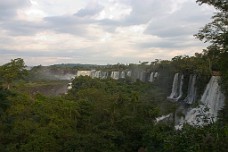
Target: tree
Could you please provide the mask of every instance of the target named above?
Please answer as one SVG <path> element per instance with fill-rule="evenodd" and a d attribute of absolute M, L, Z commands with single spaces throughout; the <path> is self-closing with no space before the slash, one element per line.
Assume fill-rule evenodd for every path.
<path fill-rule="evenodd" d="M 200 30 L 198 34 L 195 35 L 198 39 L 203 40 L 206 42 L 209 42 L 213 44 L 211 45 L 215 45 L 219 47 L 222 54 L 223 53 L 228 51 L 228 9 L 228 4 L 227 0 L 197 0 L 197 3 L 202 4 L 208 4 L 213 6 L 219 11 L 213 16 L 212 17 L 212 22 L 207 24 Z"/>
<path fill-rule="evenodd" d="M 1 87 L 0 88 L 0 115 L 10 106 L 10 102 L 7 97 L 11 94 L 10 93 L 8 90 L 4 89 Z"/>
<path fill-rule="evenodd" d="M 27 76 L 27 70 L 24 68 L 26 67 L 24 62 L 23 59 L 19 58 L 11 60 L 11 62 L 7 63 L 0 67 L 0 77 L 7 86 L 7 89 L 10 89 L 10 86 L 13 81 L 16 80 L 23 78 L 26 74 Z"/>
<path fill-rule="evenodd" d="M 222 11 L 227 11 L 228 7 L 228 5 L 227 0 L 197 0 L 197 3 L 201 4 L 200 5 L 205 3 L 211 5 L 212 5 L 217 9 L 218 9 Z"/>
<path fill-rule="evenodd" d="M 228 70 L 227 66 L 228 60 L 228 4 L 227 0 L 197 0 L 196 2 L 200 4 L 208 4 L 214 6 L 215 9 L 217 9 L 217 13 L 213 16 L 212 17 L 212 22 L 211 22 L 207 24 L 200 30 L 198 34 L 195 35 L 198 39 L 203 40 L 206 42 L 210 42 L 212 44 L 207 48 L 206 52 L 210 61 L 212 59 L 216 59 L 216 60 L 212 62 L 215 62 L 214 67 L 216 70 L 219 66 L 219 70 L 221 71 L 222 77 L 222 83 L 221 83 L 225 94 L 228 96 Z M 225 106 L 221 112 L 223 113 L 222 116 L 223 117 L 222 121 L 226 123 L 228 123 L 228 118 L 226 117 L 228 109 L 228 101 L 226 97 L 226 102 Z"/>

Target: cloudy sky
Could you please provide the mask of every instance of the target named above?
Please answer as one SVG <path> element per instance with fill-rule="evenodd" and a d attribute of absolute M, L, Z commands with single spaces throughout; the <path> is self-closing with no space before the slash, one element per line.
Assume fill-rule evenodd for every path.
<path fill-rule="evenodd" d="M 193 0 L 0 0 L 0 64 L 8 62 L 12 59 L 20 57 L 24 59 L 27 65 L 39 65 L 37 64 L 48 65 L 58 63 L 93 63 L 97 64 L 132 63 L 137 63 L 140 61 L 152 61 L 156 59 L 170 59 L 177 55 L 192 55 L 196 52 L 201 52 L 202 48 L 205 48 L 206 44 L 194 38 L 192 34 L 196 34 L 199 29 L 209 22 L 214 10 L 210 7 L 205 5 L 200 6 Z"/>

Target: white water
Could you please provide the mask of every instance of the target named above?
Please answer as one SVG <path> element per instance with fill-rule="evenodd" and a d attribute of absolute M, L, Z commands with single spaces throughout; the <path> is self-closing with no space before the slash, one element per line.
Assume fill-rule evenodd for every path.
<path fill-rule="evenodd" d="M 102 71 L 100 75 L 101 80 L 102 79 L 106 79 L 108 77 L 108 73 L 103 71 Z"/>
<path fill-rule="evenodd" d="M 77 77 L 82 76 L 91 76 L 91 71 L 77 71 L 77 76 L 76 74 Z"/>
<path fill-rule="evenodd" d="M 132 73 L 131 71 L 127 71 L 127 76 L 130 77 L 131 77 Z"/>
<path fill-rule="evenodd" d="M 118 80 L 119 78 L 120 72 L 118 71 L 112 71 L 111 76 L 112 79 Z"/>
<path fill-rule="evenodd" d="M 155 72 L 154 77 L 155 78 L 157 78 L 159 76 L 158 72 Z"/>
<path fill-rule="evenodd" d="M 182 97 L 183 93 L 182 89 L 183 85 L 184 75 L 179 75 L 179 73 L 176 73 L 174 76 L 172 88 L 172 91 L 169 97 L 167 98 L 175 101 L 177 101 Z"/>
<path fill-rule="evenodd" d="M 178 78 L 179 74 L 177 72 L 174 77 L 172 87 L 172 91 L 169 97 L 167 98 L 172 99 L 173 99 L 177 97 L 178 95 Z"/>
<path fill-rule="evenodd" d="M 220 77 L 218 76 L 212 76 L 209 83 L 208 84 L 205 91 L 204 92 L 203 96 L 201 98 L 201 102 L 207 107 L 208 107 L 210 112 L 216 117 L 217 115 L 218 110 L 220 110 L 224 105 L 225 96 L 224 95 L 221 91 L 221 89 L 219 85 Z"/>
<path fill-rule="evenodd" d="M 156 122 L 159 122 L 165 119 L 170 117 L 172 114 L 167 114 L 169 115 L 163 115 L 159 117 L 156 118 Z"/>
<path fill-rule="evenodd" d="M 191 104 L 195 101 L 196 97 L 196 85 L 195 87 L 196 83 L 196 80 L 197 76 L 195 75 L 190 75 L 190 77 L 188 87 L 188 91 L 187 96 L 184 100 L 186 103 Z"/>
<path fill-rule="evenodd" d="M 177 101 L 182 97 L 183 93 L 182 89 L 183 85 L 184 75 L 181 75 L 181 78 L 179 88 L 179 94 L 177 98 L 174 99 Z"/>
<path fill-rule="evenodd" d="M 120 77 L 120 78 L 125 79 L 125 71 L 122 71 Z"/>
<path fill-rule="evenodd" d="M 218 111 L 222 109 L 224 105 L 225 96 L 224 95 L 221 91 L 221 89 L 218 82 L 219 82 L 220 78 L 219 76 L 212 76 L 201 98 L 201 105 L 198 106 L 198 107 L 190 109 L 187 113 L 185 117 L 185 122 L 191 125 L 196 126 L 201 126 L 209 124 L 215 122 L 217 119 Z M 183 124 L 178 125 L 178 126 L 182 126 Z"/>
<path fill-rule="evenodd" d="M 101 71 L 96 71 L 95 74 L 95 78 L 100 78 L 101 76 Z"/>
<path fill-rule="evenodd" d="M 151 72 L 149 80 L 149 82 L 153 82 L 154 80 L 154 72 Z"/>

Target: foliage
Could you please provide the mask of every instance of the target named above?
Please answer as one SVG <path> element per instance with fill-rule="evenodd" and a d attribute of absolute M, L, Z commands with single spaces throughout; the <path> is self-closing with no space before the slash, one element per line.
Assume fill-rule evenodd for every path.
<path fill-rule="evenodd" d="M 175 131 L 171 122 L 156 124 L 154 120 L 160 114 L 173 113 L 176 108 L 173 103 L 166 102 L 166 96 L 157 86 L 150 83 L 143 83 L 138 81 L 133 83 L 128 81 L 122 80 L 118 81 L 110 79 L 93 79 L 89 77 L 78 77 L 73 81 L 72 88 L 67 95 L 56 97 L 48 97 L 41 94 L 31 95 L 21 91 L 17 92 L 12 96 L 3 90 L 0 92 L 11 106 L 8 106 L 2 113 L 0 119 L 0 151 L 75 151 L 88 152 L 92 151 L 129 152 L 136 151 L 140 149 L 147 151 L 206 151 L 211 147 L 213 150 L 226 151 L 226 142 L 227 128 L 219 129 L 214 126 L 209 126 L 204 129 L 185 126 L 183 131 Z"/>
<path fill-rule="evenodd" d="M 210 71 L 208 62 L 206 57 L 202 55 L 198 54 L 195 54 L 197 55 L 191 57 L 187 56 L 174 56 L 176 57 L 172 58 L 172 62 L 173 66 L 178 70 L 176 71 L 186 74 L 190 75 L 189 74 L 206 75 L 210 75 Z"/>
<path fill-rule="evenodd" d="M 213 6 L 217 10 L 216 14 L 212 17 L 212 22 L 209 23 L 204 26 L 199 32 L 196 36 L 198 38 L 205 41 L 206 42 L 210 42 L 211 44 L 207 49 L 205 53 L 208 57 L 210 62 L 215 62 L 215 66 L 214 68 L 212 63 L 211 65 L 215 70 L 220 70 L 222 75 L 222 85 L 224 92 L 227 98 L 228 96 L 228 70 L 227 66 L 228 60 L 228 20 L 227 21 L 228 15 L 228 5 L 227 0 L 198 0 L 196 1 L 200 4 L 208 4 Z M 223 114 L 227 113 L 228 108 L 227 104 L 228 104 L 226 101 L 226 105 L 223 110 Z M 228 119 L 223 119 L 223 121 L 228 122 Z"/>
<path fill-rule="evenodd" d="M 194 151 L 200 152 L 203 151 L 210 151 L 219 152 L 226 151 L 228 147 L 227 146 L 227 138 L 228 140 L 227 128 L 221 128 L 218 124 L 214 124 L 208 126 L 196 128 L 188 125 L 185 125 L 183 129 L 180 131 L 173 132 L 175 133 L 168 137 L 167 136 L 164 146 L 165 151 L 185 152 Z"/>
<path fill-rule="evenodd" d="M 25 69 L 25 64 L 23 60 L 24 59 L 19 58 L 12 60 L 10 60 L 12 61 L 0 67 L 0 68 L 1 79 L 3 79 L 3 82 L 7 84 L 7 88 L 9 89 L 10 88 L 10 84 L 15 80 L 17 80 L 23 78 L 24 78 L 24 77 L 27 73 L 27 71 Z"/>
<path fill-rule="evenodd" d="M 5 111 L 0 119 L 0 145 L 1 151 L 125 151 L 135 151 L 147 144 L 144 137 L 148 135 L 147 130 L 153 130 L 154 122 L 155 117 L 159 114 L 159 110 L 158 103 L 162 103 L 164 99 L 162 94 L 150 84 L 145 84 L 140 82 L 132 83 L 110 80 L 112 79 L 103 80 L 93 79 L 86 77 L 80 77 L 74 80 L 73 84 L 73 88 L 68 95 L 60 97 L 48 97 L 38 94 L 31 96 L 29 94 L 17 92 L 15 96 L 7 96 L 11 106 Z M 163 143 L 163 140 L 158 141 Z"/>
<path fill-rule="evenodd" d="M 9 109 L 10 103 L 10 101 L 6 98 L 10 95 L 11 95 L 10 91 L 5 89 L 1 87 L 0 88 L 0 116 L 8 107 Z"/>
<path fill-rule="evenodd" d="M 227 47 L 228 39 L 228 28 L 227 30 L 228 20 L 227 22 L 228 14 L 227 12 L 228 8 L 228 4 L 226 0 L 215 0 L 217 1 L 211 0 L 197 0 L 198 3 L 203 4 L 205 3 L 211 5 L 215 7 L 218 11 L 212 18 L 213 20 L 212 22 L 205 25 L 204 28 L 202 28 L 196 36 L 198 38 L 201 40 L 205 40 L 205 42 L 210 42 L 214 45 L 218 46 L 220 48 L 221 52 L 227 52 L 228 46 Z"/>
<path fill-rule="evenodd" d="M 213 21 L 205 26 L 196 36 L 200 39 L 213 43 L 202 54 L 196 53 L 194 57 L 184 56 L 176 56 L 170 61 L 163 61 L 157 60 L 149 65 L 147 62 L 143 62 L 139 65 L 131 64 L 127 67 L 126 65 L 120 64 L 104 67 L 99 67 L 108 70 L 120 70 L 140 68 L 146 71 L 159 71 L 160 76 L 160 80 L 153 83 L 143 83 L 139 81 L 133 82 L 126 80 L 117 81 L 110 79 L 101 80 L 88 77 L 79 77 L 75 79 L 72 84 L 72 88 L 67 95 L 52 97 L 45 96 L 39 93 L 33 94 L 27 94 L 23 89 L 27 87 L 21 85 L 22 89 L 17 88 L 8 90 L 0 88 L 0 151 L 38 151 L 64 151 L 71 152 L 75 151 L 84 152 L 98 152 L 102 151 L 109 152 L 129 152 L 141 150 L 150 151 L 167 152 L 174 151 L 178 152 L 191 151 L 215 151 L 223 152 L 227 151 L 228 131 L 227 106 L 221 112 L 219 122 L 208 126 L 195 128 L 191 126 L 185 125 L 182 130 L 174 130 L 172 123 L 155 123 L 155 118 L 159 115 L 163 114 L 174 113 L 177 107 L 176 105 L 166 101 L 166 94 L 160 88 L 171 86 L 168 82 L 175 72 L 179 72 L 186 75 L 197 74 L 200 81 L 199 86 L 203 87 L 211 73 L 211 70 L 221 70 L 222 74 L 222 82 L 226 95 L 228 94 L 228 74 L 227 65 L 228 61 L 227 48 L 227 4 L 226 0 L 196 0 L 201 4 L 208 3 L 220 11 L 213 17 Z M 0 67 L 1 80 L 9 86 L 14 80 L 22 78 L 26 72 L 23 59 L 18 58 Z M 50 68 L 40 66 L 33 68 L 31 76 L 36 76 L 40 71 L 63 74 L 72 70 L 83 68 L 85 66 L 72 67 L 61 65 L 61 71 L 57 65 Z M 43 84 L 32 83 L 27 88 L 33 88 Z M 89 70 L 93 65 L 86 65 Z M 162 76 L 170 74 L 165 78 Z M 199 91 L 203 89 L 198 87 Z M 11 91 L 15 91 L 13 95 Z"/>

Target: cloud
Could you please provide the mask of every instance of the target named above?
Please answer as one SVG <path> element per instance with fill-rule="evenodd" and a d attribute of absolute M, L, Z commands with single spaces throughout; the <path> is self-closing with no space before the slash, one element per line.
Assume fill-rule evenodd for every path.
<path fill-rule="evenodd" d="M 181 54 L 190 54 L 196 51 L 200 52 L 205 45 L 196 39 L 191 35 L 197 33 L 198 29 L 208 22 L 214 10 L 207 6 L 198 6 L 194 0 L 166 0 L 162 1 L 156 0 L 93 0 L 89 1 L 79 0 L 52 1 L 40 0 L 8 0 L 0 3 L 0 63 L 4 62 L 8 59 L 15 57 L 22 57 L 27 61 L 29 65 L 39 64 L 65 63 L 74 62 L 103 64 L 110 63 L 123 63 L 136 62 L 145 60 L 150 61 L 157 58 L 166 59 L 172 58 L 172 55 Z"/>
<path fill-rule="evenodd" d="M 161 2 L 156 0 L 152 0 L 136 1 L 131 0 L 130 5 L 131 3 L 132 10 L 131 14 L 127 17 L 125 22 L 132 25 L 143 24 L 147 23 L 153 18 L 161 17 L 168 13 L 169 10 L 171 6 L 167 2 Z"/>
<path fill-rule="evenodd" d="M 40 22 L 35 23 L 30 21 L 18 20 L 9 20 L 9 21 L 2 23 L 1 28 L 2 28 L 6 31 L 7 31 L 8 34 L 13 36 L 17 36 L 24 35 L 22 36 L 29 35 L 33 35 L 37 33 L 38 32 L 42 31 L 46 29 L 44 24 Z"/>
<path fill-rule="evenodd" d="M 2 0 L 0 3 L 0 19 L 5 19 L 3 20 L 8 19 L 14 17 L 17 15 L 17 10 L 20 9 L 27 7 L 29 7 L 31 3 L 30 2 L 29 0 L 19 0 L 21 1 L 15 0 Z"/>
<path fill-rule="evenodd" d="M 195 34 L 205 21 L 209 19 L 210 18 L 209 14 L 205 13 L 205 15 L 201 9 L 196 9 L 195 2 L 191 1 L 186 1 L 188 2 L 183 3 L 181 7 L 179 9 L 172 13 L 168 15 L 166 15 L 162 17 L 152 19 L 149 24 L 147 29 L 145 30 L 145 34 L 149 34 L 158 36 L 164 38 L 178 37 L 187 36 Z"/>
<path fill-rule="evenodd" d="M 93 16 L 97 14 L 103 10 L 104 8 L 103 6 L 98 3 L 98 1 L 92 0 L 92 1 L 88 3 L 86 7 L 81 9 L 76 13 L 73 15 L 81 17 L 89 16 Z"/>
<path fill-rule="evenodd" d="M 183 50 L 184 51 L 193 46 L 206 46 L 206 44 L 203 45 L 200 41 L 193 38 L 193 36 L 188 36 L 190 37 L 181 36 L 183 37 L 173 38 L 174 37 L 170 38 L 160 39 L 154 41 L 152 40 L 148 42 L 137 43 L 136 47 L 138 47 L 140 49 L 150 49 L 154 48 L 169 49 L 174 50 L 172 49 L 176 49 Z"/>

